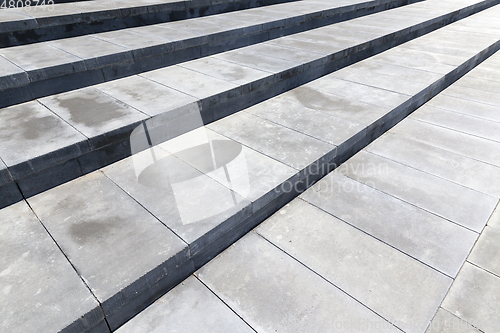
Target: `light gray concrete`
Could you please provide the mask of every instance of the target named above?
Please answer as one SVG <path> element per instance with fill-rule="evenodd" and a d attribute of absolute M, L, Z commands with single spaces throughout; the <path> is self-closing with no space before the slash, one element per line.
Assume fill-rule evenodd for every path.
<path fill-rule="evenodd" d="M 443 95 L 445 94 L 439 94 L 428 102 L 426 106 L 449 110 L 460 113 L 484 119 L 493 121 L 500 122 L 500 107 L 486 104 L 478 102 L 470 101 L 464 99 Z"/>
<path fill-rule="evenodd" d="M 162 333 L 166 332 L 173 333 L 196 332 L 254 332 L 249 326 L 234 313 L 209 290 L 192 275 L 173 289 L 116 331 L 118 333 Z"/>
<path fill-rule="evenodd" d="M 240 112 L 227 117 L 210 124 L 207 127 L 242 144 L 273 158 L 296 169 L 302 169 L 326 155 L 333 157 L 335 156 L 335 146 L 331 145 L 282 126 L 273 123 L 245 112 Z"/>
<path fill-rule="evenodd" d="M 317 139 L 337 146 L 355 137 L 366 128 L 363 125 L 340 118 L 307 106 L 299 101 L 310 99 L 310 90 L 306 89 L 289 92 L 255 105 L 244 110 L 258 117 L 271 121 L 276 124 L 289 128 Z M 315 103 L 319 104 L 322 102 L 318 100 Z"/>
<path fill-rule="evenodd" d="M 365 151 L 361 151 L 334 171 L 410 203 L 470 229 L 478 233 L 482 231 L 497 203 L 498 199 L 432 175 Z"/>
<path fill-rule="evenodd" d="M 77 332 L 86 328 L 105 325 L 102 313 L 96 300 L 26 203 L 23 201 L 0 210 L 0 271 L 0 331 L 5 332 L 57 332 L 76 322 L 77 327 L 70 332 Z M 86 319 L 78 319 L 84 315 Z"/>
<path fill-rule="evenodd" d="M 190 246 L 193 254 L 222 235 L 233 226 L 233 222 L 251 211 L 251 203 L 236 193 L 174 156 L 159 148 L 147 150 L 104 168 L 103 172 L 121 188 L 129 194 L 163 223 L 172 230 Z M 198 147 L 192 143 L 189 148 L 194 150 Z"/>
<path fill-rule="evenodd" d="M 159 146 L 221 184 L 237 193 L 241 196 L 253 202 L 252 207 L 254 212 L 260 209 L 282 193 L 276 188 L 296 175 L 296 170 L 290 167 L 224 136 L 203 127 L 180 136 L 159 145 Z"/>
<path fill-rule="evenodd" d="M 498 315 L 498 306 L 500 299 L 500 277 L 496 276 L 466 262 L 457 278 L 453 284 L 449 293 L 443 303 L 442 307 L 461 319 L 466 321 L 483 332 L 488 333 L 494 333 L 500 331 L 500 318 Z"/>
<path fill-rule="evenodd" d="M 334 172 L 329 174 L 300 196 L 304 200 L 326 211 L 336 217 L 354 226 L 451 277 L 455 277 L 470 251 L 478 235 L 475 233 L 421 209 L 346 177 Z"/>
<path fill-rule="evenodd" d="M 500 259 L 498 255 L 500 252 L 500 230 L 495 229 L 487 226 L 482 233 L 469 257 L 468 256 L 468 261 L 500 277 Z"/>
<path fill-rule="evenodd" d="M 147 118 L 146 115 L 120 101 L 115 99 L 92 87 L 88 87 L 74 91 L 40 99 L 39 101 L 60 117 L 65 120 L 87 137 L 90 138 L 127 126 Z"/>
<path fill-rule="evenodd" d="M 250 233 L 236 243 L 198 271 L 196 275 L 230 307 L 258 332 L 281 331 L 329 332 L 332 328 L 354 332 L 400 332 L 396 328 L 350 297 L 254 233 Z"/>
<path fill-rule="evenodd" d="M 375 312 L 406 332 L 423 332 L 445 296 L 453 280 L 408 256 L 307 203 L 298 199 L 285 206 L 257 228 L 257 232 L 290 255 Z"/>
<path fill-rule="evenodd" d="M 412 167 L 476 190 L 495 197 L 500 197 L 500 168 L 483 162 L 426 144 L 420 142 L 409 138 L 393 134 L 389 132 L 385 134 L 369 145 L 366 150 Z"/>
<path fill-rule="evenodd" d="M 149 116 L 153 116 L 164 113 L 197 101 L 198 99 L 145 78 L 140 76 L 133 76 L 108 82 L 93 87 L 114 98 L 127 104 Z"/>
<path fill-rule="evenodd" d="M 346 98 L 353 99 L 365 103 L 375 105 L 381 107 L 394 108 L 409 100 L 410 96 L 382 89 L 337 79 L 334 77 L 335 73 L 334 73 L 311 82 L 303 86 L 308 87 Z"/>
<path fill-rule="evenodd" d="M 0 155 L 7 166 L 12 166 L 32 159 L 42 155 L 51 153 L 67 146 L 73 146 L 75 155 L 86 151 L 83 144 L 80 149 L 75 145 L 87 139 L 80 133 L 71 126 L 45 107 L 36 101 L 33 101 L 6 108 L 0 109 L 0 139 L 2 143 L 0 149 Z"/>
<path fill-rule="evenodd" d="M 447 311 L 441 308 L 440 308 L 431 323 L 426 333 L 481 333 L 470 324 Z"/>
<path fill-rule="evenodd" d="M 488 140 L 427 123 L 411 119 L 407 119 L 406 121 L 401 123 L 390 130 L 390 132 L 404 137 L 408 137 L 427 144 L 465 156 L 500 167 L 500 143 Z"/>
<path fill-rule="evenodd" d="M 178 66 L 169 66 L 161 69 L 140 74 L 141 76 L 160 83 L 197 98 L 206 98 L 226 91 L 238 87 L 238 85 L 191 70 Z"/>
<path fill-rule="evenodd" d="M 500 122 L 497 122 L 479 118 L 474 116 L 470 116 L 463 114 L 449 111 L 425 105 L 416 110 L 417 111 L 410 115 L 411 118 L 451 129 L 468 134 L 495 141 L 500 142 Z M 500 114 L 500 109 L 498 111 Z"/>
<path fill-rule="evenodd" d="M 486 79 L 476 78 L 472 76 L 467 75 L 461 79 L 455 84 L 456 86 L 470 88 L 486 92 L 498 94 L 500 90 L 500 82 Z M 498 78 L 500 81 L 500 73 L 498 73 Z"/>
<path fill-rule="evenodd" d="M 463 86 L 458 86 L 452 85 L 441 93 L 448 96 L 460 98 L 472 101 L 475 101 L 495 106 L 500 106 L 500 94 L 481 90 L 476 89 Z"/>
<path fill-rule="evenodd" d="M 31 198 L 29 203 L 68 258 L 82 276 L 100 302 L 104 302 L 158 266 L 165 265 L 163 274 L 170 274 L 178 264 L 186 261 L 188 253 L 187 245 L 172 232 L 100 172 L 95 172 Z M 147 282 L 142 285 L 135 285 L 136 292 L 140 292 L 147 288 Z"/>

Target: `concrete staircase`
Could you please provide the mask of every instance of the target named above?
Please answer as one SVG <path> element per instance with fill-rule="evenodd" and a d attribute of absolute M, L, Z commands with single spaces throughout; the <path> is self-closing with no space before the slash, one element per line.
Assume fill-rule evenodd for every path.
<path fill-rule="evenodd" d="M 6 267 L 0 267 L 0 286 L 6 295 L 0 302 L 0 329 L 7 332 L 108 332 L 116 329 L 270 215 L 487 58 L 500 48 L 499 5 L 497 0 L 355 1 L 328 1 L 308 0 L 282 3 L 238 2 L 196 2 L 168 3 L 103 3 L 96 0 L 58 5 L 51 14 L 28 29 L 23 17 L 14 21 L 9 13 L 6 27 L 18 26 L 19 35 L 31 30 L 36 39 L 13 38 L 17 33 L 2 29 L 8 47 L 1 48 L 0 171 L 0 256 Z M 116 26 L 104 23 L 101 30 L 84 30 L 82 6 L 86 5 L 96 23 L 101 21 L 98 4 L 115 11 Z M 68 35 L 56 31 L 73 25 L 75 32 Z"/>

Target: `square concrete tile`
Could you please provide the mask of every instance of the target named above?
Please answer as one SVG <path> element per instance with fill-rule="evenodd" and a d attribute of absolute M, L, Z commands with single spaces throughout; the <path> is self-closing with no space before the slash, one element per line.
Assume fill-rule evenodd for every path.
<path fill-rule="evenodd" d="M 368 151 L 423 171 L 495 197 L 500 197 L 500 168 L 468 157 L 432 146 L 407 137 L 396 135 L 389 132 L 380 137 L 365 148 Z"/>
<path fill-rule="evenodd" d="M 137 34 L 132 31 L 126 30 L 118 30 L 114 31 L 111 31 L 92 35 L 94 38 L 103 40 L 126 48 L 131 49 L 140 49 L 152 46 L 160 45 L 165 43 L 164 39 L 152 36 L 148 36 L 140 34 Z"/>
<path fill-rule="evenodd" d="M 430 106 L 424 105 L 410 115 L 410 118 L 455 130 L 483 138 L 495 141 L 500 142 L 500 122 L 487 120 L 473 116 L 469 116 L 464 114 L 437 108 Z"/>
<path fill-rule="evenodd" d="M 52 111 L 72 125 L 79 131 L 89 138 L 94 137 L 119 128 L 133 124 L 144 119 L 148 118 L 146 115 L 120 101 L 115 99 L 92 87 L 89 87 L 69 92 L 51 96 L 40 99 L 40 102 L 46 106 Z"/>
<path fill-rule="evenodd" d="M 414 139 L 421 142 L 435 146 L 439 148 L 479 160 L 500 167 L 500 143 L 470 135 L 449 129 L 409 118 L 401 122 L 390 130 L 391 133 Z"/>
<path fill-rule="evenodd" d="M 172 333 L 195 332 L 254 332 L 253 330 L 194 276 L 191 276 L 166 294 L 116 331 L 118 333 L 160 333 L 167 332 Z"/>
<path fill-rule="evenodd" d="M 461 319 L 466 321 L 483 332 L 488 333 L 494 333 L 500 331 L 500 318 L 498 315 L 498 305 L 500 301 L 500 277 L 496 276 L 481 269 L 467 262 L 456 279 L 442 305 L 442 307 Z"/>
<path fill-rule="evenodd" d="M 305 64 L 316 60 L 321 57 L 315 53 L 306 51 L 294 50 L 292 53 L 289 48 L 281 47 L 272 43 L 275 40 L 270 40 L 270 41 L 252 45 L 251 49 L 254 52 L 267 56 Z"/>
<path fill-rule="evenodd" d="M 447 311 L 441 308 L 440 308 L 428 328 L 426 333 L 481 333 L 470 324 Z"/>
<path fill-rule="evenodd" d="M 472 252 L 469 256 L 468 261 L 498 276 L 500 276 L 500 259 L 498 255 L 500 252 L 500 230 L 495 229 L 487 226 L 482 233 L 474 248 Z"/>
<path fill-rule="evenodd" d="M 273 123 L 245 112 L 239 112 L 212 123 L 206 127 L 234 140 L 296 169 L 301 170 L 329 153 L 332 159 L 335 155 L 335 146 L 331 145 L 282 126 Z"/>
<path fill-rule="evenodd" d="M 136 109 L 150 116 L 157 115 L 186 105 L 197 101 L 198 99 L 145 78 L 140 76 L 133 76 L 111 81 L 93 87 L 116 99 L 131 106 Z"/>
<path fill-rule="evenodd" d="M 337 173 L 331 173 L 302 194 L 301 198 L 390 245 L 451 277 L 455 276 L 465 260 L 478 236 L 477 234 L 428 212 L 372 188 Z"/>
<path fill-rule="evenodd" d="M 192 255 L 222 235 L 236 223 L 241 222 L 251 211 L 251 203 L 236 193 L 162 149 L 156 147 L 144 151 L 104 168 L 103 172 L 115 183 L 172 230 L 190 246 Z"/>
<path fill-rule="evenodd" d="M 474 231 L 480 233 L 486 224 L 498 201 L 496 198 L 443 179 L 401 164 L 375 154 L 364 151 L 360 151 L 334 171 L 388 194 L 461 225 Z"/>
<path fill-rule="evenodd" d="M 373 61 L 411 68 L 445 75 L 454 70 L 455 70 L 456 66 L 465 61 L 465 60 L 455 58 L 450 56 L 446 56 L 427 52 L 418 52 L 418 51 L 399 48 L 394 48 L 393 51 L 388 51 L 378 54 L 371 58 Z"/>
<path fill-rule="evenodd" d="M 453 280 L 412 258 L 356 229 L 302 200 L 296 199 L 276 213 L 257 228 L 257 232 L 296 259 L 366 306 L 406 332 L 423 332 L 445 296 Z"/>
<path fill-rule="evenodd" d="M 0 155 L 5 163 L 10 167 L 19 163 L 28 161 L 39 156 L 52 152 L 65 147 L 74 145 L 74 152 L 77 153 L 81 150 L 76 144 L 86 140 L 86 137 L 45 107 L 36 101 L 34 101 L 0 109 L 0 140 L 2 143 L 0 147 Z"/>
<path fill-rule="evenodd" d="M 360 139 L 358 134 L 363 133 L 366 126 L 340 118 L 334 116 L 320 110 L 310 108 L 294 100 L 294 97 L 303 93 L 310 94 L 307 88 L 296 92 L 287 92 L 246 109 L 245 111 L 258 117 L 307 135 L 322 141 L 338 146 L 353 138 Z M 308 96 L 301 96 L 300 99 L 308 99 Z M 318 105 L 322 102 L 316 101 Z"/>
<path fill-rule="evenodd" d="M 254 329 L 259 332 L 291 331 L 304 332 L 328 332 L 334 327 L 345 328 L 351 332 L 367 332 L 370 323 L 370 332 L 400 332 L 395 327 L 326 281 L 256 234 L 251 232 L 194 274 L 230 307 Z M 353 323 L 368 323 L 354 326 Z"/>
<path fill-rule="evenodd" d="M 466 75 L 454 84 L 456 86 L 474 89 L 483 91 L 497 94 L 500 90 L 500 82 L 485 79 L 477 78 L 467 75 Z M 500 72 L 498 75 L 500 80 Z"/>
<path fill-rule="evenodd" d="M 159 146 L 218 182 L 234 191 L 243 197 L 253 202 L 253 211 L 261 208 L 282 193 L 276 188 L 295 175 L 297 171 L 290 167 L 254 150 L 204 127 L 202 127 L 161 144 Z"/>
<path fill-rule="evenodd" d="M 238 87 L 238 85 L 224 80 L 214 78 L 214 77 L 178 66 L 171 66 L 140 74 L 141 76 L 157 82 L 184 93 L 200 99 L 209 97 Z"/>
<path fill-rule="evenodd" d="M 365 103 L 388 108 L 394 108 L 409 100 L 411 96 L 365 85 L 338 79 L 331 74 L 306 84 L 304 86 L 319 90 L 331 94 L 359 101 Z"/>
<path fill-rule="evenodd" d="M 497 65 L 484 66 L 482 63 L 481 65 L 471 70 L 467 75 L 468 76 L 472 78 L 476 78 L 483 79 L 496 82 L 500 82 L 500 70 Z"/>
<path fill-rule="evenodd" d="M 105 301 L 142 277 L 148 272 L 170 260 L 169 266 L 165 268 L 165 275 L 170 274 L 178 260 L 187 260 L 187 245 L 139 204 L 100 172 L 96 171 L 38 195 L 29 199 L 29 203 L 68 258 L 84 279 L 100 302 Z M 143 280 L 141 287 L 147 288 Z M 137 282 L 135 287 L 139 288 Z"/>
<path fill-rule="evenodd" d="M 0 75 L 2 79 L 2 83 L 0 83 L 0 87 L 3 88 L 13 85 L 15 83 L 18 85 L 25 84 L 29 83 L 28 76 L 24 74 L 25 71 L 8 60 L 0 56 Z M 5 81 L 7 76 L 11 76 L 11 80 L 14 81 L 8 83 L 3 81 Z M 14 76 L 17 79 L 13 79 Z"/>
<path fill-rule="evenodd" d="M 90 312 L 94 314 L 86 319 L 91 319 L 86 328 L 105 323 L 98 303 L 60 250 L 26 203 L 23 201 L 0 210 L 0 268 L 0 328 L 1 332 L 32 332 L 37 331 L 58 332 Z"/>
<path fill-rule="evenodd" d="M 127 48 L 120 46 L 116 44 L 98 39 L 91 36 L 82 36 L 78 37 L 66 38 L 47 42 L 47 44 L 59 49 L 63 50 L 80 58 L 87 59 L 92 59 L 92 58 L 108 56 L 127 51 Z"/>
<path fill-rule="evenodd" d="M 470 101 L 464 99 L 443 95 L 445 94 L 439 94 L 428 102 L 427 101 L 426 106 L 430 106 L 448 110 L 484 119 L 493 121 L 500 122 L 500 107 L 498 106 L 490 105 L 478 102 Z"/>

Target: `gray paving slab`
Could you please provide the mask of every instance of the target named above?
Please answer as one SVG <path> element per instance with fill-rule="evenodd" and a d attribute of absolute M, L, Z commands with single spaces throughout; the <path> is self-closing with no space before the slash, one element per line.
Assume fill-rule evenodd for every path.
<path fill-rule="evenodd" d="M 73 324 L 73 328 L 67 331 L 76 332 L 96 328 L 96 332 L 103 332 L 108 331 L 98 303 L 60 250 L 40 223 L 27 204 L 23 201 L 0 210 L 0 217 L 2 221 L 0 227 L 0 270 L 0 289 L 2 293 L 0 300 L 0 331 L 5 332 L 57 332 Z"/>
<path fill-rule="evenodd" d="M 410 96 L 378 88 L 346 81 L 335 78 L 334 73 L 310 82 L 303 86 L 308 87 L 331 94 L 357 100 L 364 103 L 371 104 L 382 107 L 394 108 L 402 104 L 410 99 Z"/>
<path fill-rule="evenodd" d="M 252 202 L 253 211 L 256 212 L 277 197 L 281 192 L 278 187 L 296 175 L 296 170 L 269 157 L 208 129 L 205 127 L 189 132 L 159 145 L 159 146 L 236 193 Z"/>
<path fill-rule="evenodd" d="M 211 56 L 179 64 L 179 67 L 185 68 L 208 75 L 215 78 L 231 82 L 232 83 L 240 85 L 247 84 L 258 80 L 267 78 L 270 74 L 268 72 L 253 68 L 236 64 L 219 59 L 213 56 Z"/>
<path fill-rule="evenodd" d="M 254 233 L 250 233 L 199 270 L 196 274 L 200 279 L 205 284 L 255 330 L 260 332 L 275 331 L 295 331 L 324 332 L 336 328 L 353 332 L 400 332 L 396 328 L 350 297 Z"/>
<path fill-rule="evenodd" d="M 488 226 L 500 230 L 500 200 L 499 203 L 496 208 L 489 220 L 488 222 Z"/>
<path fill-rule="evenodd" d="M 335 146 L 331 145 L 282 126 L 273 123 L 245 112 L 239 112 L 210 124 L 206 126 L 212 130 L 279 161 L 296 169 L 301 170 L 326 155 L 327 162 L 335 157 L 336 150 Z"/>
<path fill-rule="evenodd" d="M 251 202 L 160 148 L 156 147 L 137 154 L 104 168 L 103 172 L 115 183 L 156 217 L 190 246 L 191 254 L 194 254 L 221 236 L 229 229 L 246 218 L 251 212 Z M 202 144 L 197 142 L 190 145 L 193 149 Z"/>
<path fill-rule="evenodd" d="M 413 50 L 386 52 L 373 56 L 372 60 L 382 63 L 384 63 L 406 67 L 418 70 L 426 71 L 445 75 L 446 74 L 454 70 L 455 65 L 438 61 L 439 55 L 427 52 L 421 52 L 417 55 L 413 55 L 416 52 Z M 458 59 L 453 59 L 454 61 L 449 62 L 457 63 Z M 409 58 L 407 54 L 412 54 Z"/>
<path fill-rule="evenodd" d="M 424 209 L 479 233 L 482 231 L 497 203 L 498 199 L 446 180 L 412 168 L 383 157 L 365 151 L 361 151 L 354 156 L 334 171 Z"/>
<path fill-rule="evenodd" d="M 399 124 L 390 130 L 391 133 L 414 139 L 421 142 L 435 146 L 442 149 L 447 150 L 491 164 L 496 166 L 500 166 L 500 143 L 459 132 L 442 127 L 408 118 L 406 121 Z"/>
<path fill-rule="evenodd" d="M 482 233 L 472 251 L 468 259 L 468 261 L 500 277 L 500 259 L 498 258 L 498 254 L 500 251 L 500 230 L 495 229 L 487 226 Z"/>
<path fill-rule="evenodd" d="M 257 228 L 257 232 L 290 255 L 375 312 L 406 332 L 423 332 L 451 286 L 452 280 L 440 273 L 372 237 L 360 231 L 302 200 L 298 199 L 285 206 Z"/>
<path fill-rule="evenodd" d="M 496 93 L 493 93 L 476 89 L 455 85 L 453 85 L 448 88 L 441 93 L 448 96 L 456 97 L 464 99 L 473 101 L 477 101 L 483 103 L 496 106 L 500 106 L 500 94 Z"/>
<path fill-rule="evenodd" d="M 500 90 L 500 82 L 496 81 L 478 78 L 466 75 L 454 84 L 456 86 L 469 88 L 497 94 Z M 500 81 L 500 72 L 498 75 Z M 481 67 L 481 65 L 478 66 Z"/>
<path fill-rule="evenodd" d="M 334 116 L 325 112 L 310 108 L 302 104 L 297 102 L 308 98 L 308 96 L 303 96 L 296 98 L 297 95 L 309 93 L 308 89 L 300 89 L 302 90 L 289 92 L 270 99 L 246 109 L 244 111 L 256 116 L 270 121 L 276 124 L 289 128 L 317 139 L 337 146 L 342 144 L 347 145 L 345 141 L 354 141 L 359 138 L 359 134 L 363 134 L 366 126 L 340 118 Z"/>
<path fill-rule="evenodd" d="M 500 122 L 500 107 L 486 104 L 479 102 L 469 101 L 464 99 L 443 95 L 445 94 L 439 94 L 428 102 L 427 101 L 426 106 L 430 106 L 434 107 L 448 110 L 464 114 L 473 116 L 484 119 L 493 121 Z"/>
<path fill-rule="evenodd" d="M 498 66 L 496 65 L 488 66 L 482 65 L 484 66 L 476 67 L 467 74 L 471 77 L 488 80 L 490 81 L 499 82 L 500 80 L 500 70 L 498 70 Z"/>
<path fill-rule="evenodd" d="M 426 332 L 427 333 L 481 333 L 470 324 L 447 311 L 441 308 L 440 308 L 437 313 Z"/>
<path fill-rule="evenodd" d="M 80 133 L 71 126 L 45 107 L 36 101 L 33 101 L 6 108 L 0 109 L 0 139 L 2 143 L 0 150 L 0 156 L 8 167 L 37 158 L 37 157 L 55 152 L 63 148 L 68 147 L 65 156 L 58 156 L 64 158 L 78 155 L 85 152 L 85 144 L 81 142 L 87 139 Z M 44 167 L 43 161 L 38 165 L 32 165 L 32 168 L 39 169 Z M 17 178 L 22 171 L 17 172 L 13 169 L 14 176 Z M 58 157 L 53 156 L 57 163 Z"/>
<path fill-rule="evenodd" d="M 456 276 L 478 236 L 477 234 L 428 212 L 346 177 L 334 172 L 329 174 L 300 196 L 301 198 L 380 240 L 451 277 Z"/>
<path fill-rule="evenodd" d="M 5 80 L 0 80 L 0 89 L 4 89 L 13 86 L 18 85 L 25 84 L 29 83 L 29 79 L 25 71 L 8 60 L 0 56 L 0 76 L 5 77 L 10 77 L 12 84 Z"/>
<path fill-rule="evenodd" d="M 79 131 L 89 138 L 95 137 L 148 118 L 146 115 L 118 100 L 109 96 L 93 87 L 89 87 L 73 91 L 43 98 L 38 100 L 44 105 Z"/>
<path fill-rule="evenodd" d="M 496 197 L 500 197 L 500 168 L 468 157 L 445 150 L 405 137 L 390 133 L 386 133 L 368 146 L 366 150 L 390 159 L 437 176 L 490 195 Z"/>
<path fill-rule="evenodd" d="M 155 116 L 198 101 L 198 99 L 140 76 L 132 76 L 126 78 L 110 81 L 93 87 L 116 99 L 127 104 L 149 116 Z"/>
<path fill-rule="evenodd" d="M 451 288 L 449 293 L 443 302 L 442 307 L 461 319 L 466 321 L 483 332 L 488 333 L 498 332 L 500 328 L 500 318 L 498 315 L 497 307 L 499 303 L 500 287 L 500 277 L 494 275 L 466 262 L 460 273 Z"/>
<path fill-rule="evenodd" d="M 137 34 L 132 31 L 124 30 L 118 30 L 116 31 L 112 31 L 100 33 L 94 36 L 95 38 L 115 44 L 124 47 L 128 49 L 141 49 L 162 44 L 166 41 L 164 39 L 153 36 L 149 36 L 141 34 Z"/>
<path fill-rule="evenodd" d="M 54 76 L 62 75 L 84 70 L 84 65 L 82 59 L 76 56 L 58 49 L 47 44 L 41 43 L 40 44 L 26 45 L 0 49 L 0 55 L 24 70 L 28 73 L 31 82 Z M 33 54 L 37 55 L 35 58 Z"/>
<path fill-rule="evenodd" d="M 172 275 L 181 263 L 185 263 L 188 258 L 188 246 L 183 241 L 111 181 L 98 171 L 52 189 L 29 199 L 29 204 L 100 302 L 112 328 L 116 328 L 117 317 L 126 317 L 128 313 L 117 313 L 121 308 L 131 304 L 135 309 L 141 304 L 134 304 L 134 299 L 148 293 L 158 281 Z M 155 270 L 154 277 L 145 273 Z"/>
<path fill-rule="evenodd" d="M 492 121 L 447 110 L 425 105 L 410 115 L 410 118 L 418 120 L 440 126 L 493 141 L 500 142 L 500 122 Z"/>
<path fill-rule="evenodd" d="M 173 333 L 194 332 L 255 332 L 207 288 L 192 275 L 184 281 L 120 328 L 115 332 L 120 333 L 156 333 L 169 332 Z"/>
<path fill-rule="evenodd" d="M 172 66 L 140 74 L 142 76 L 182 92 L 200 99 L 209 97 L 238 87 L 238 85 L 224 80 L 219 79 L 185 68 L 178 66 Z"/>
<path fill-rule="evenodd" d="M 408 95 L 415 95 L 436 81 L 428 82 L 424 82 L 412 80 L 408 80 L 376 72 L 376 73 L 365 70 L 359 70 L 355 68 L 345 67 L 347 68 L 342 69 L 331 74 L 332 77 L 362 84 L 373 87 L 384 89 L 390 91 Z"/>

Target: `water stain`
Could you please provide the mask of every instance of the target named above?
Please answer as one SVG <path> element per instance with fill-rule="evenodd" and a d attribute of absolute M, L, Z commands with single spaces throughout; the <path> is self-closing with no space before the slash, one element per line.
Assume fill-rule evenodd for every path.
<path fill-rule="evenodd" d="M 364 106 L 359 104 L 354 101 L 349 101 L 349 100 L 334 96 L 330 96 L 308 87 L 300 87 L 293 90 L 292 89 L 292 93 L 299 102 L 306 107 L 314 110 L 327 111 L 332 111 L 345 110 L 351 112 L 360 112 L 365 110 Z"/>
<path fill-rule="evenodd" d="M 48 133 L 55 130 L 56 128 L 60 126 L 60 121 L 54 116 L 46 116 L 44 117 L 36 118 L 32 118 L 27 120 L 23 122 L 23 125 L 21 129 L 23 137 L 29 140 L 36 140 L 42 137 Z"/>
<path fill-rule="evenodd" d="M 75 242 L 81 245 L 84 245 L 91 242 L 101 241 L 105 241 L 108 237 L 114 233 L 112 232 L 125 223 L 122 218 L 117 216 L 113 216 L 115 217 L 110 217 L 106 220 L 87 220 L 74 223 L 70 226 L 69 231 L 70 235 Z"/>
<path fill-rule="evenodd" d="M 69 112 L 72 121 L 83 124 L 89 127 L 99 126 L 103 124 L 123 117 L 128 114 L 126 106 L 121 104 L 107 96 L 101 94 L 97 92 L 93 93 L 86 92 L 84 93 L 79 91 L 78 96 L 71 97 L 67 96 L 55 98 L 59 105 L 59 106 L 65 109 Z"/>

